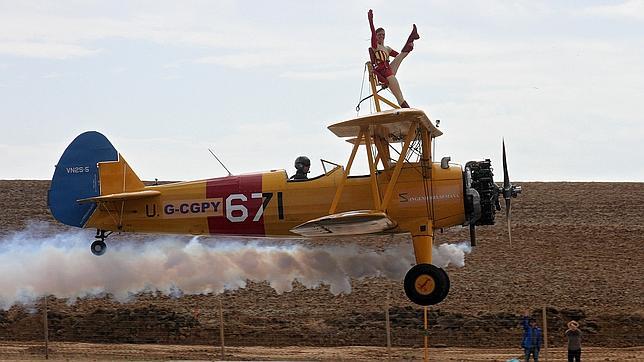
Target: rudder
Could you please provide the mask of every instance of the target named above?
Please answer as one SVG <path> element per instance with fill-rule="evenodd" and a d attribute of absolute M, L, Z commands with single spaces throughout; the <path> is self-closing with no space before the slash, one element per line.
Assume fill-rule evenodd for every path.
<path fill-rule="evenodd" d="M 113 161 L 119 161 L 118 152 L 106 137 L 98 132 L 90 131 L 81 134 L 72 141 L 64 152 L 55 168 L 54 174 L 48 194 L 48 205 L 53 216 L 59 221 L 70 226 L 83 227 L 96 208 L 96 203 L 79 204 L 77 200 L 84 198 L 99 196 L 101 191 L 98 167 L 98 162 Z"/>

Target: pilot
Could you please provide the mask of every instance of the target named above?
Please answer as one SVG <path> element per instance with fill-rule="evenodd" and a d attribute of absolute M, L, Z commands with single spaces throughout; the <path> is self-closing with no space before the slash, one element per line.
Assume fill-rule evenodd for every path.
<path fill-rule="evenodd" d="M 371 32 L 371 45 L 370 52 L 371 60 L 374 65 L 374 72 L 381 83 L 389 87 L 396 98 L 399 105 L 403 108 L 410 108 L 404 98 L 399 84 L 396 77 L 397 71 L 402 61 L 413 49 L 413 41 L 420 38 L 417 32 L 416 24 L 413 24 L 413 28 L 405 44 L 399 53 L 388 46 L 384 46 L 385 30 L 382 28 L 375 29 L 373 22 L 373 12 L 369 9 L 368 16 Z M 395 58 L 390 64 L 389 60 L 390 56 Z"/>
<path fill-rule="evenodd" d="M 294 165 L 296 169 L 296 174 L 291 176 L 290 180 L 304 180 L 308 179 L 307 173 L 309 173 L 310 163 L 310 159 L 305 156 L 300 156 L 296 158 Z"/>

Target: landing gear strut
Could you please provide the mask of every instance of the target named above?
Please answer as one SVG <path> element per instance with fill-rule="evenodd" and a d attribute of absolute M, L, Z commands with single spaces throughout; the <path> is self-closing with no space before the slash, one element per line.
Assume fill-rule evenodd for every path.
<path fill-rule="evenodd" d="M 404 280 L 404 287 L 407 297 L 413 302 L 419 305 L 425 306 L 438 304 L 445 299 L 448 294 L 450 287 L 450 282 L 447 273 L 442 269 L 430 264 L 417 264 L 408 271 Z"/>
<path fill-rule="evenodd" d="M 98 240 L 95 240 L 91 245 L 91 251 L 94 255 L 99 256 L 103 255 L 105 252 L 107 247 L 104 241 L 104 240 L 113 232 L 100 229 L 97 229 L 96 236 L 94 237 Z"/>

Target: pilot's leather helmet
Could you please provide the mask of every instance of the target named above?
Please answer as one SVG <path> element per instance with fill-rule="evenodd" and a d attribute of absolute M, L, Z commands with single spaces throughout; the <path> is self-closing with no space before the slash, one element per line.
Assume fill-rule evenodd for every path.
<path fill-rule="evenodd" d="M 294 165 L 297 171 L 300 171 L 304 172 L 304 167 L 310 167 L 310 160 L 308 157 L 304 156 L 300 156 L 296 158 Z"/>

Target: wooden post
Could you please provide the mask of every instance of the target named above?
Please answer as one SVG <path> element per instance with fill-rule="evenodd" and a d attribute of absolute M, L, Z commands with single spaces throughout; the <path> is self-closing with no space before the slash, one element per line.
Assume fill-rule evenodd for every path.
<path fill-rule="evenodd" d="M 219 309 L 220 329 L 220 333 L 221 353 L 221 359 L 225 361 L 225 354 L 224 333 L 223 312 L 223 302 L 222 304 L 223 295 L 221 296 L 219 300 Z"/>
<path fill-rule="evenodd" d="M 377 90 L 377 77 L 373 72 L 373 67 L 370 61 L 366 63 L 369 73 L 369 79 L 371 87 L 375 105 L 377 113 L 381 111 Z"/>
<path fill-rule="evenodd" d="M 424 305 L 424 332 L 425 330 L 424 337 L 424 361 L 427 362 L 428 360 L 428 307 Z"/>
<path fill-rule="evenodd" d="M 547 311 L 546 306 L 543 306 L 542 310 L 543 320 L 543 330 L 544 350 L 544 358 L 546 362 L 548 362 L 548 332 L 547 334 L 548 329 L 547 324 Z"/>
<path fill-rule="evenodd" d="M 44 298 L 43 319 L 44 334 L 45 348 L 45 359 L 48 359 L 48 344 L 49 340 L 48 333 L 48 303 L 47 301 L 48 297 L 47 294 Z"/>
<path fill-rule="evenodd" d="M 386 323 L 386 332 L 387 354 L 387 359 L 390 360 L 391 358 L 391 346 L 390 325 L 390 319 L 389 315 L 390 303 L 390 292 L 389 288 L 387 292 L 386 307 L 385 313 Z"/>

